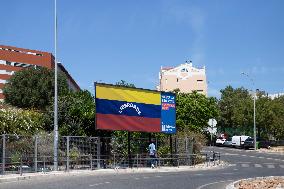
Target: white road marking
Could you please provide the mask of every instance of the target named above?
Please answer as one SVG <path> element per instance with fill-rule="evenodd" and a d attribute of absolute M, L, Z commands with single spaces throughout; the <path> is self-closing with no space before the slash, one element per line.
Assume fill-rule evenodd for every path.
<path fill-rule="evenodd" d="M 246 155 L 242 154 L 244 155 L 241 156 L 248 156 Z"/>
<path fill-rule="evenodd" d="M 202 176 L 204 174 L 193 174 L 196 176 Z"/>
<path fill-rule="evenodd" d="M 234 169 L 234 171 L 238 171 L 238 169 Z"/>
<path fill-rule="evenodd" d="M 278 164 L 276 163 L 262 163 L 265 164 L 270 164 L 268 165 L 273 164 Z"/>
<path fill-rule="evenodd" d="M 100 185 L 109 184 L 111 182 L 106 182 L 102 183 L 98 183 L 90 185 L 89 186 L 91 187 Z"/>
<path fill-rule="evenodd" d="M 95 183 L 97 184 L 88 185 L 91 187 L 101 185 L 105 184 L 103 183 Z"/>
<path fill-rule="evenodd" d="M 264 159 L 264 157 L 257 157 L 260 159 Z"/>
<path fill-rule="evenodd" d="M 144 179 L 148 179 L 150 177 L 143 177 Z"/>
<path fill-rule="evenodd" d="M 249 167 L 249 164 L 241 164 L 241 167 Z"/>
<path fill-rule="evenodd" d="M 235 162 L 238 164 L 250 164 L 252 162 Z"/>
<path fill-rule="evenodd" d="M 224 175 L 231 175 L 235 173 L 233 173 L 221 173 Z"/>
<path fill-rule="evenodd" d="M 163 176 L 158 175 L 154 177 L 160 178 Z"/>
<path fill-rule="evenodd" d="M 201 189 L 207 186 L 220 183 L 228 182 L 232 182 L 234 180 L 225 180 L 223 181 L 219 181 L 206 184 L 200 186 L 196 189 Z"/>
<path fill-rule="evenodd" d="M 268 164 L 267 167 L 270 168 L 275 168 L 275 166 L 271 164 Z"/>
<path fill-rule="evenodd" d="M 136 177 L 135 180 L 139 180 L 141 179 Z"/>
<path fill-rule="evenodd" d="M 254 158 L 256 156 L 248 156 Z"/>
<path fill-rule="evenodd" d="M 278 165 L 282 168 L 284 168 L 284 165 Z"/>
<path fill-rule="evenodd" d="M 259 168 L 263 166 L 260 164 L 255 164 L 254 166 Z"/>
<path fill-rule="evenodd" d="M 265 158 L 269 160 L 273 158 Z"/>

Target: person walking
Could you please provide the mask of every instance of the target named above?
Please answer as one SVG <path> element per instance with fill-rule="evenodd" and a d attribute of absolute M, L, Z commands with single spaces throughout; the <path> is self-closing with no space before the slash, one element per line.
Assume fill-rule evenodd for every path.
<path fill-rule="evenodd" d="M 153 140 L 152 140 L 150 145 L 149 146 L 149 155 L 151 159 L 151 168 L 155 168 L 156 153 L 156 148 Z"/>

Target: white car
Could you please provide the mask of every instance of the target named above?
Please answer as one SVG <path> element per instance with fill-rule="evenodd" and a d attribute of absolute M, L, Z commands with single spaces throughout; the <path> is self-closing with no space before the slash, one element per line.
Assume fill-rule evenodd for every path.
<path fill-rule="evenodd" d="M 218 138 L 217 138 L 216 142 L 216 146 L 221 146 L 225 143 L 226 139 L 225 139 L 221 137 L 220 137 Z"/>

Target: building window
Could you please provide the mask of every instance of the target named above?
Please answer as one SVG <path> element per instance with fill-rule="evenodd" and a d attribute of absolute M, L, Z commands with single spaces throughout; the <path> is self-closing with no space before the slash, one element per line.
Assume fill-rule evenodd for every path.
<path fill-rule="evenodd" d="M 179 79 L 177 77 L 177 82 L 179 82 Z"/>
<path fill-rule="evenodd" d="M 203 80 L 197 80 L 197 82 L 203 82 Z"/>
<path fill-rule="evenodd" d="M 41 67 L 41 66 L 29 64 L 16 62 L 11 62 L 3 60 L 0 60 L 0 64 L 12 66 L 17 67 L 29 68 L 30 67 Z"/>
<path fill-rule="evenodd" d="M 168 81 L 168 80 L 166 79 L 165 81 L 167 85 Z"/>
<path fill-rule="evenodd" d="M 23 51 L 12 49 L 4 48 L 0 48 L 0 50 L 4 50 L 8 51 L 21 53 L 26 54 L 27 54 L 38 56 L 43 56 L 43 54 L 33 52 L 29 52 Z"/>
<path fill-rule="evenodd" d="M 182 70 L 181 68 L 181 72 L 188 72 L 188 69 L 187 68 L 183 68 Z"/>
<path fill-rule="evenodd" d="M 0 64 L 5 65 L 6 65 L 6 61 L 2 60 L 0 60 Z"/>

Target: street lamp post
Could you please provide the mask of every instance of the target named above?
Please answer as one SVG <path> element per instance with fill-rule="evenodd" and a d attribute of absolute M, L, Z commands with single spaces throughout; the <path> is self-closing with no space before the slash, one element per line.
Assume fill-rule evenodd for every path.
<path fill-rule="evenodd" d="M 254 95 L 253 98 L 254 108 L 253 106 L 254 111 L 253 118 L 254 126 L 253 131 L 254 129 L 253 133 L 254 131 L 254 150 L 258 149 L 257 148 L 256 143 L 256 91 L 254 81 L 247 73 L 242 72 L 241 74 L 244 75 L 249 78 L 250 81 L 252 82 Z"/>
<path fill-rule="evenodd" d="M 57 0 L 54 1 L 55 9 L 55 27 L 54 34 L 55 34 L 54 38 L 55 42 L 54 46 L 55 50 L 54 55 L 54 63 L 55 79 L 54 96 L 54 170 L 57 171 L 58 169 L 58 94 L 57 77 Z"/>

